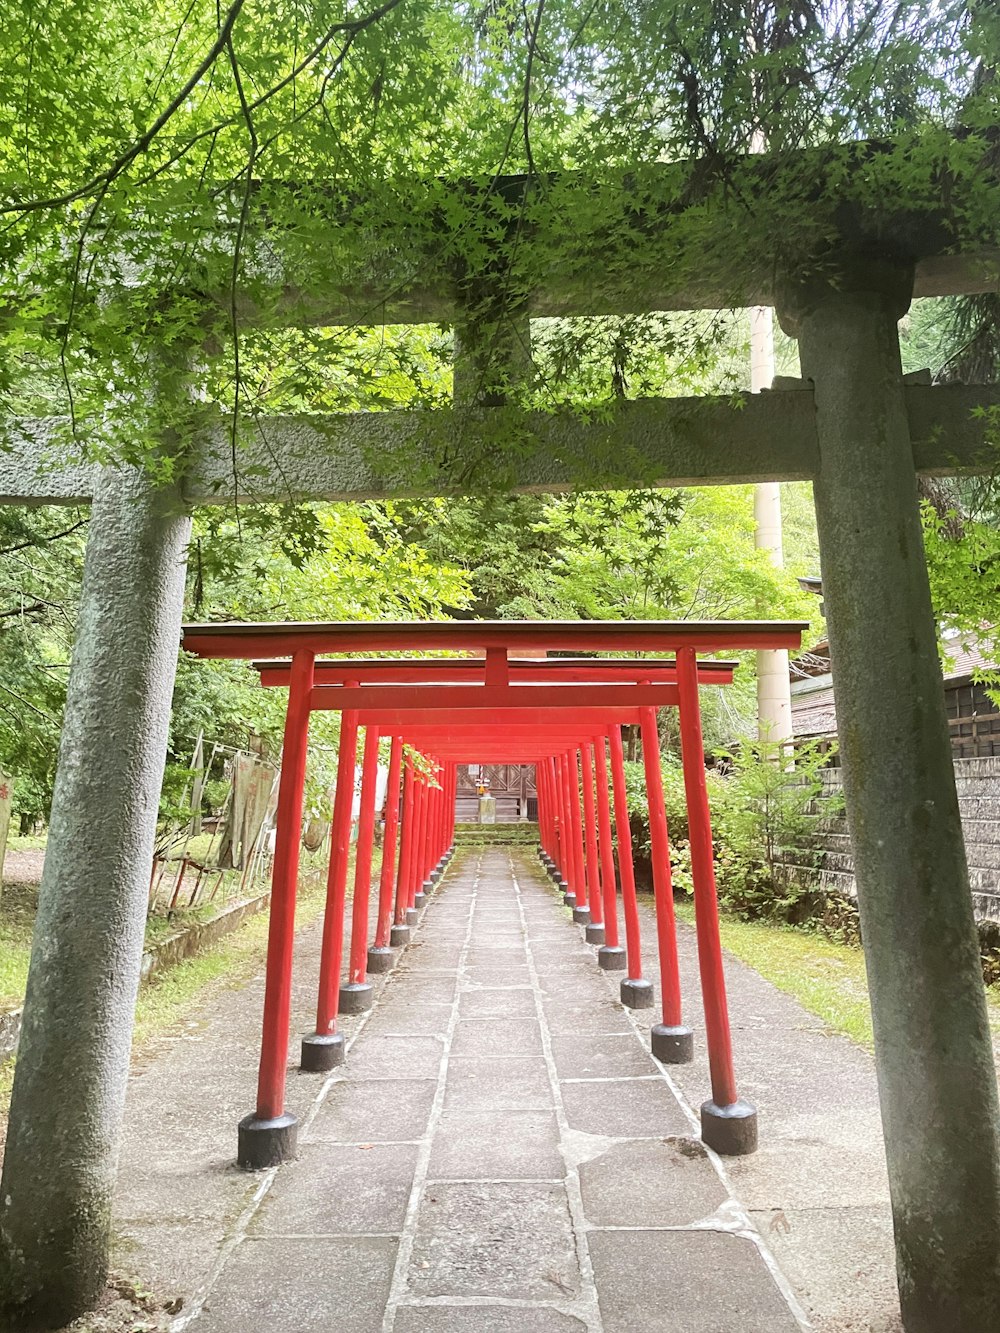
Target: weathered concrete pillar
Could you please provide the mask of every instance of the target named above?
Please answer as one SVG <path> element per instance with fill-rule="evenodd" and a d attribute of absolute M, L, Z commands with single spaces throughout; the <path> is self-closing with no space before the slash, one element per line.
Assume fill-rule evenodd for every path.
<path fill-rule="evenodd" d="M 153 491 L 139 471 L 104 469 L 93 501 L 78 626 L 60 747 L 49 837 L 38 908 L 0 1194 L 0 1328 L 21 1329 L 58 1327 L 95 1301 L 106 1279 L 111 1209 L 141 958 L 152 854 L 182 611 L 185 560 L 190 524 L 174 492 Z"/>
<path fill-rule="evenodd" d="M 1000 1328 L 1000 1181 L 997 1091 L 919 518 L 896 327 L 910 300 L 913 274 L 904 268 L 859 260 L 831 277 L 783 292 L 782 323 L 798 338 L 804 375 L 813 381 L 820 457 L 815 496 L 843 770 L 874 1023 L 879 1091 L 892 1198 L 901 1302 L 906 1333 L 990 1333 Z"/>

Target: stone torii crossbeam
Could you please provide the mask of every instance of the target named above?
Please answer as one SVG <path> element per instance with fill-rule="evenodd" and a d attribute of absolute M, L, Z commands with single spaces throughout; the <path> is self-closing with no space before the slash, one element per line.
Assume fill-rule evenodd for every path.
<path fill-rule="evenodd" d="M 285 421 L 251 439 L 235 478 L 226 462 L 225 421 L 207 419 L 186 473 L 160 491 L 129 468 L 45 467 L 51 422 L 21 423 L 14 451 L 0 460 L 0 494 L 14 502 L 93 502 L 84 579 L 0 1199 L 7 1286 L 28 1309 L 63 1319 L 95 1299 L 103 1280 L 151 851 L 180 625 L 190 504 L 301 498 L 350 498 L 411 493 L 410 447 L 439 456 L 435 441 L 490 436 L 520 422 L 526 446 L 512 489 L 557 490 L 582 475 L 610 483 L 700 484 L 797 478 L 813 481 L 847 804 L 869 981 L 904 1322 L 915 1333 L 992 1333 L 1000 1324 L 1000 1169 L 997 1091 L 919 519 L 915 474 L 983 467 L 988 430 L 973 408 L 996 406 L 997 388 L 949 389 L 904 382 L 896 328 L 913 295 L 996 290 L 995 258 L 947 254 L 901 226 L 891 253 L 855 234 L 803 279 L 794 272 L 763 279 L 752 256 L 736 256 L 753 272 L 744 285 L 708 272 L 696 292 L 636 272 L 621 291 L 628 256 L 615 256 L 616 291 L 598 290 L 593 258 L 574 275 L 571 292 L 542 293 L 522 305 L 527 314 L 589 314 L 632 309 L 713 308 L 770 300 L 799 347 L 803 384 L 736 405 L 720 400 L 625 404 L 609 423 L 583 428 L 575 418 L 520 419 L 507 407 Z M 345 321 L 373 302 L 340 290 L 277 311 L 288 323 Z M 459 303 L 442 278 L 429 299 L 385 309 L 388 319 L 462 319 Z M 894 681 L 894 709 L 883 706 L 886 674 Z"/>

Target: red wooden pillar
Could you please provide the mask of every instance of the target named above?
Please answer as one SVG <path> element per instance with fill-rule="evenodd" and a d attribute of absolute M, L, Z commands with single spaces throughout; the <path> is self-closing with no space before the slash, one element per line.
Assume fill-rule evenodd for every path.
<path fill-rule="evenodd" d="M 545 781 L 549 810 L 550 833 L 551 839 L 550 855 L 551 863 L 549 871 L 554 882 L 558 884 L 561 875 L 560 866 L 560 823 L 557 778 L 557 762 L 555 757 L 550 755 L 544 759 Z"/>
<path fill-rule="evenodd" d="M 576 900 L 574 846 L 569 803 L 569 764 L 567 755 L 563 753 L 557 757 L 557 768 L 559 779 L 560 818 L 562 834 L 560 852 L 560 863 L 561 883 L 565 884 L 563 896 L 565 905 L 575 907 Z"/>
<path fill-rule="evenodd" d="M 435 774 L 435 783 L 433 799 L 433 815 L 432 834 L 429 847 L 430 868 L 428 874 L 435 866 L 443 850 L 441 837 L 442 815 L 443 807 L 441 798 L 443 794 L 444 772 L 444 767 L 443 763 L 438 763 Z"/>
<path fill-rule="evenodd" d="M 238 1132 L 238 1163 L 247 1169 L 261 1169 L 294 1158 L 296 1149 L 297 1120 L 283 1110 L 288 1050 L 295 913 L 307 754 L 310 696 L 314 679 L 314 653 L 299 649 L 292 658 L 288 704 L 286 712 L 278 797 L 267 954 L 262 1037 L 256 1111 L 240 1122 Z"/>
<path fill-rule="evenodd" d="M 423 906 L 425 899 L 423 884 L 426 867 L 426 845 L 429 799 L 429 788 L 425 777 L 420 775 L 417 782 L 416 799 L 417 814 L 415 825 L 415 837 L 411 869 L 411 882 L 408 896 L 409 908 L 416 910 Z"/>
<path fill-rule="evenodd" d="M 565 893 L 573 891 L 570 882 L 572 870 L 570 827 L 568 819 L 568 811 L 565 798 L 565 763 L 562 755 L 556 755 L 555 760 L 555 771 L 557 787 L 559 842 L 559 856 L 558 860 L 559 882 Z"/>
<path fill-rule="evenodd" d="M 452 780 L 449 810 L 449 848 L 454 848 L 457 813 L 458 767 L 456 762 L 452 768 Z"/>
<path fill-rule="evenodd" d="M 393 901 L 399 821 L 400 790 L 402 763 L 402 738 L 397 735 L 392 738 L 386 789 L 382 860 L 379 895 L 379 907 L 374 944 L 368 952 L 368 971 L 373 972 L 388 971 L 392 965 L 393 956 L 389 946 L 393 912 Z"/>
<path fill-rule="evenodd" d="M 573 886 L 576 900 L 573 909 L 573 919 L 579 924 L 588 924 L 591 918 L 587 893 L 585 851 L 581 815 L 581 803 L 578 764 L 578 751 L 575 747 L 567 756 L 568 774 L 568 791 L 574 871 L 574 882 Z"/>
<path fill-rule="evenodd" d="M 642 744 L 650 827 L 652 868 L 655 900 L 662 1007 L 662 1023 L 653 1026 L 651 1040 L 652 1054 L 665 1063 L 687 1063 L 693 1059 L 693 1041 L 691 1029 L 683 1025 L 667 820 L 664 804 L 660 752 L 655 708 L 640 709 Z"/>
<path fill-rule="evenodd" d="M 402 805 L 401 846 L 397 875 L 394 920 L 391 930 L 390 943 L 394 946 L 403 945 L 409 941 L 408 900 L 410 867 L 414 837 L 414 770 L 412 757 L 407 754 L 404 771 Z"/>
<path fill-rule="evenodd" d="M 356 847 L 350 954 L 347 984 L 340 986 L 339 1011 L 346 1014 L 363 1013 L 371 1007 L 373 988 L 367 977 L 367 943 L 372 853 L 374 841 L 375 807 L 378 778 L 379 733 L 377 727 L 369 726 L 366 731 L 363 755 L 358 834 Z"/>
<path fill-rule="evenodd" d="M 428 877 L 434 885 L 440 876 L 441 869 L 440 864 L 445 849 L 444 828 L 445 802 L 444 804 L 445 787 L 447 780 L 446 767 L 442 762 L 438 767 L 436 778 L 437 784 L 434 793 L 434 812 L 433 835 L 430 848 L 430 864 Z"/>
<path fill-rule="evenodd" d="M 606 738 L 603 734 L 595 738 L 595 764 L 599 849 L 606 943 L 598 951 L 598 963 L 605 970 L 624 970 L 627 965 L 625 949 L 620 944 L 618 921 L 616 880 L 614 864 L 606 751 Z"/>
<path fill-rule="evenodd" d="M 535 789 L 539 798 L 539 858 L 548 869 L 552 864 L 552 808 L 546 779 L 548 772 L 547 760 L 540 760 L 535 763 Z"/>
<path fill-rule="evenodd" d="M 652 983 L 642 978 L 641 940 L 632 856 L 631 835 L 628 813 L 623 751 L 620 726 L 611 727 L 609 736 L 619 865 L 626 935 L 627 959 L 627 977 L 621 982 L 620 991 L 622 1003 L 631 1008 L 652 1007 L 654 1000 Z"/>
<path fill-rule="evenodd" d="M 581 748 L 585 849 L 585 865 L 591 921 L 587 928 L 586 937 L 588 943 L 600 945 L 605 943 L 604 915 L 601 889 L 596 819 L 592 742 L 588 740 Z"/>
<path fill-rule="evenodd" d="M 331 830 L 331 852 L 324 919 L 315 1032 L 302 1040 L 301 1069 L 308 1072 L 325 1071 L 343 1062 L 345 1041 L 336 1029 L 339 1001 L 339 982 L 343 950 L 345 904 L 357 752 L 358 714 L 353 709 L 342 712 L 336 789 Z"/>
<path fill-rule="evenodd" d="M 443 874 L 450 852 L 452 839 L 451 830 L 451 822 L 454 805 L 453 797 L 455 766 L 454 762 L 450 761 L 445 765 L 445 779 L 442 795 L 442 840 L 440 869 Z"/>
<path fill-rule="evenodd" d="M 757 1113 L 754 1107 L 738 1098 L 732 1056 L 732 1049 L 719 926 L 710 813 L 707 794 L 695 650 L 684 647 L 676 652 L 682 758 L 688 814 L 699 962 L 702 985 L 712 1090 L 712 1099 L 701 1107 L 702 1140 L 724 1155 L 745 1155 L 757 1148 Z"/>
<path fill-rule="evenodd" d="M 550 782 L 549 758 L 543 758 L 536 763 L 536 789 L 539 797 L 540 831 L 544 838 L 544 849 L 549 858 L 553 859 L 555 847 L 555 836 L 554 815 Z"/>

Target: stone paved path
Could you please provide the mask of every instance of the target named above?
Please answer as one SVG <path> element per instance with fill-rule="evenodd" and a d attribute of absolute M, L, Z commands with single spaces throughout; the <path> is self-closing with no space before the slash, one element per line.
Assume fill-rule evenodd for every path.
<path fill-rule="evenodd" d="M 727 956 L 726 975 L 739 1092 L 759 1109 L 760 1147 L 753 1156 L 726 1161 L 726 1174 L 801 1302 L 816 1333 L 901 1333 L 891 1212 L 873 1055 L 850 1040 L 831 1031 L 823 1021 L 748 967 Z M 692 1105 L 700 1103 L 709 1080 L 694 929 L 683 925 L 678 932 L 684 1019 L 695 1031 L 695 1059 L 690 1065 L 671 1067 L 670 1079 Z M 654 910 L 650 900 L 640 902 L 645 976 L 657 980 Z M 659 1014 L 649 1009 L 635 1014 L 637 1025 L 646 1031 Z"/>
<path fill-rule="evenodd" d="M 605 976 L 529 853 L 486 850 L 458 855 L 370 1015 L 355 1021 L 347 1063 L 330 1078 L 292 1078 L 290 1102 L 303 1119 L 299 1162 L 251 1179 L 229 1166 L 237 1122 L 252 1094 L 258 1003 L 244 992 L 227 998 L 234 1011 L 211 1020 L 201 1044 L 187 1040 L 166 1058 L 184 1062 L 184 1085 L 164 1115 L 183 1122 L 175 1142 L 150 1140 L 148 1117 L 163 1083 L 162 1064 L 133 1090 L 119 1214 L 124 1249 L 139 1270 L 180 1289 L 186 1301 L 174 1326 L 200 1333 L 308 1333 L 318 1329 L 376 1333 L 791 1333 L 800 1328 L 751 1222 L 694 1136 L 692 1122 L 616 998 L 617 978 Z M 309 940 L 297 970 L 298 1030 L 304 1030 L 315 977 L 315 940 Z M 199 1118 L 193 1113 L 200 1072 L 216 1097 Z M 225 1068 L 227 1017 L 233 1068 Z"/>

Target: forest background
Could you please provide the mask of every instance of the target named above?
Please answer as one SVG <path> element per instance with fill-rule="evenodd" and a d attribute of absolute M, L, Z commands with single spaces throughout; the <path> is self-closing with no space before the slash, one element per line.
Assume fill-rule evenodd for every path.
<path fill-rule="evenodd" d="M 998 16 L 994 6 L 647 3 L 388 0 L 383 5 L 112 2 L 99 7 L 7 4 L 0 67 L 0 262 L 19 290 L 0 324 L 2 435 L 30 415 L 58 421 L 56 455 L 137 462 L 167 481 L 184 451 L 163 452 L 164 433 L 183 436 L 190 399 L 228 412 L 235 461 L 245 427 L 274 413 L 441 408 L 453 401 L 454 327 L 376 323 L 369 312 L 335 328 L 245 321 L 243 302 L 266 300 L 267 248 L 280 230 L 301 291 L 369 272 L 372 247 L 422 256 L 397 282 L 417 288 L 429 263 L 491 275 L 505 302 L 467 283 L 463 347 L 473 349 L 477 398 L 599 417 L 627 398 L 737 392 L 749 382 L 746 312 L 532 320 L 527 347 L 513 309 L 538 278 L 523 238 L 530 230 L 602 236 L 612 252 L 627 224 L 628 259 L 654 276 L 665 257 L 633 221 L 656 202 L 660 166 L 683 164 L 669 185 L 690 207 L 672 226 L 699 263 L 699 226 L 732 202 L 743 247 L 766 267 L 823 240 L 836 208 L 881 206 L 889 189 L 903 206 L 943 208 L 927 181 L 947 167 L 954 241 L 991 234 L 999 211 L 983 168 L 996 154 Z M 188 615 L 200 619 L 459 617 L 807 617 L 820 638 L 819 604 L 795 579 L 820 572 L 808 485 L 784 486 L 786 571 L 755 550 L 749 487 L 655 490 L 584 475 L 565 496 L 510 496 L 508 483 L 519 441 L 471 440 L 446 498 L 335 505 L 272 504 L 199 510 L 189 556 Z M 86 510 L 0 508 L 0 765 L 15 777 L 15 814 L 24 830 L 45 820 L 51 795 L 87 528 Z M 940 624 L 979 634 L 999 621 L 1000 525 L 992 480 L 925 484 L 925 539 Z M 240 665 L 181 661 L 169 754 L 175 777 L 186 768 L 197 735 L 239 747 L 255 735 L 272 757 L 280 745 L 281 702 Z M 935 380 L 994 381 L 999 357 L 996 297 L 917 301 L 901 325 L 905 371 L 929 368 Z M 750 149 L 780 152 L 821 147 L 826 155 L 807 202 L 784 186 L 742 213 Z M 709 743 L 728 743 L 753 729 L 753 665 L 748 656 L 736 688 L 710 703 Z M 560 192 L 560 174 L 583 171 L 596 183 L 628 180 L 633 220 L 613 225 L 586 191 Z M 522 172 L 547 186 L 514 213 L 482 206 L 480 186 Z M 182 396 L 154 394 L 155 362 L 196 345 Z M 336 721 L 325 717 L 314 730 L 317 764 L 335 739 Z M 794 347 L 778 335 L 779 370 L 796 374 Z M 861 171 L 852 144 L 878 144 Z M 478 184 L 457 196 L 443 184 L 458 177 Z"/>

